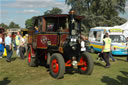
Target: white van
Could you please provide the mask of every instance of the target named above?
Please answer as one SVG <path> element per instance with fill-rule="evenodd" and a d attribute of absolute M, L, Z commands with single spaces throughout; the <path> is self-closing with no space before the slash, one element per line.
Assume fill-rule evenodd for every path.
<path fill-rule="evenodd" d="M 89 37 L 90 45 L 89 45 L 91 52 L 97 51 L 95 52 L 101 52 L 103 45 L 103 38 L 106 32 L 108 32 L 110 37 L 112 40 L 112 54 L 115 55 L 127 55 L 128 54 L 126 50 L 125 51 L 126 45 L 126 39 L 124 35 L 123 34 L 123 30 L 118 28 L 108 27 L 94 27 L 96 28 L 91 28 L 89 33 Z"/>

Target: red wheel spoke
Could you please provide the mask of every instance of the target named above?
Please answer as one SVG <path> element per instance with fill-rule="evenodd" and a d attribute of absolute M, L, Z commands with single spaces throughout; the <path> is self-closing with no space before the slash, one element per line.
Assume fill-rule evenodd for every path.
<path fill-rule="evenodd" d="M 58 73 L 59 72 L 59 68 L 58 61 L 55 59 L 53 59 L 52 62 L 52 69 L 54 73 Z"/>
<path fill-rule="evenodd" d="M 83 58 L 85 57 L 81 57 L 80 59 L 80 63 L 83 63 L 83 66 L 81 66 L 81 70 L 86 71 L 87 67 L 87 63 L 85 59 Z"/>
<path fill-rule="evenodd" d="M 31 53 L 29 51 L 28 57 L 28 61 L 30 64 L 31 60 Z"/>

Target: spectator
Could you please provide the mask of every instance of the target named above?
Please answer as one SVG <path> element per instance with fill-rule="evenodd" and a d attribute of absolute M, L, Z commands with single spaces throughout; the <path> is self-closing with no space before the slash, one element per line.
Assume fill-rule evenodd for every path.
<path fill-rule="evenodd" d="M 11 57 L 13 53 L 12 50 L 12 46 L 11 42 L 12 44 L 11 39 L 11 33 L 8 33 L 6 38 L 5 39 L 5 45 L 7 52 L 7 62 L 11 62 Z"/>
<path fill-rule="evenodd" d="M 107 33 L 105 33 L 105 38 L 103 40 L 103 47 L 101 53 L 103 53 L 103 58 L 106 63 L 106 66 L 104 67 L 109 68 L 110 67 L 109 56 L 109 54 L 111 50 L 111 39 L 109 38 L 109 34 Z"/>
<path fill-rule="evenodd" d="M 16 46 L 16 42 L 15 39 L 16 35 L 17 34 L 13 33 L 12 38 L 13 45 L 15 52 L 17 50 Z"/>
<path fill-rule="evenodd" d="M 36 25 L 35 27 L 35 33 L 38 33 L 39 31 L 38 27 Z"/>
<path fill-rule="evenodd" d="M 26 52 L 27 52 L 28 46 L 27 47 L 28 43 L 28 34 L 25 34 L 24 38 L 23 36 L 25 43 L 26 44 L 24 44 Z"/>
<path fill-rule="evenodd" d="M 112 51 L 110 51 L 109 55 L 113 62 L 115 62 L 115 59 L 112 55 Z"/>
<path fill-rule="evenodd" d="M 21 59 L 24 59 L 25 58 L 24 53 L 25 55 L 25 41 L 23 37 L 21 35 L 20 38 L 20 45 L 19 50 Z"/>
<path fill-rule="evenodd" d="M 3 41 L 2 38 L 2 34 L 0 34 L 0 57 L 1 59 L 4 51 Z"/>
<path fill-rule="evenodd" d="M 109 57 L 111 58 L 114 63 L 115 61 L 115 59 L 112 55 L 112 51 L 109 52 Z M 105 34 L 104 37 L 105 39 Z"/>
<path fill-rule="evenodd" d="M 102 53 L 99 53 L 97 60 L 99 60 L 103 61 L 104 60 L 103 55 Z M 112 55 L 112 51 L 109 52 L 109 57 L 111 58 L 114 63 L 115 61 L 115 59 Z M 104 37 L 102 38 L 105 38 L 105 34 Z"/>
<path fill-rule="evenodd" d="M 16 48 L 17 49 L 16 52 L 17 56 L 20 57 L 19 53 L 19 49 L 20 37 L 20 33 L 18 31 L 17 34 L 15 38 Z"/>

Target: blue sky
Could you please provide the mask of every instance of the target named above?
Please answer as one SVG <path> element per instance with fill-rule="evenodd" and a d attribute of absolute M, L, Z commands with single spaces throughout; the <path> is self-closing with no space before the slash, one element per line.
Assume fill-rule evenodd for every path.
<path fill-rule="evenodd" d="M 68 12 L 70 8 L 70 7 L 65 4 L 65 0 L 0 0 L 0 23 L 4 22 L 2 23 L 8 24 L 12 21 L 13 21 L 18 24 L 21 25 L 19 26 L 23 28 L 25 27 L 24 23 L 25 25 L 25 22 L 27 19 L 33 17 L 31 16 L 36 16 L 43 15 L 44 12 L 53 8 L 54 7 L 58 7 L 62 9 L 63 11 L 63 13 L 68 13 Z M 126 7 L 125 6 L 126 13 L 124 14 L 120 14 L 121 17 L 123 17 L 128 20 L 128 2 L 127 0 Z"/>

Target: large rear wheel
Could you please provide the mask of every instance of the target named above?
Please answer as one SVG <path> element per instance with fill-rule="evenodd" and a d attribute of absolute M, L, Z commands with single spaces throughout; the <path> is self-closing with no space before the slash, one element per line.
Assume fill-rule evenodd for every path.
<path fill-rule="evenodd" d="M 30 67 L 34 67 L 37 66 L 36 59 L 35 57 L 32 57 L 32 53 L 30 48 L 28 51 L 28 64 Z"/>
<path fill-rule="evenodd" d="M 86 74 L 90 75 L 92 73 L 94 65 L 92 57 L 90 56 L 88 52 L 86 52 L 82 53 L 79 57 L 78 62 L 82 64 L 83 65 L 78 66 L 79 72 L 82 74 Z"/>
<path fill-rule="evenodd" d="M 65 72 L 65 65 L 64 60 L 62 55 L 58 53 L 54 53 L 51 58 L 50 61 L 50 66 L 49 64 L 50 68 L 50 72 L 51 76 L 58 79 L 63 77 Z"/>

